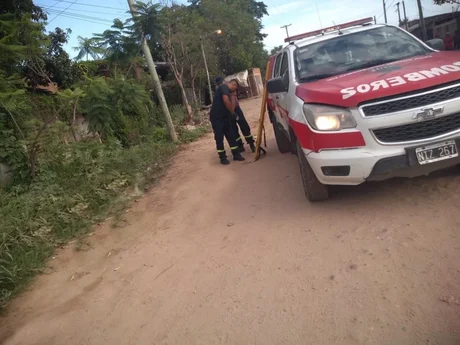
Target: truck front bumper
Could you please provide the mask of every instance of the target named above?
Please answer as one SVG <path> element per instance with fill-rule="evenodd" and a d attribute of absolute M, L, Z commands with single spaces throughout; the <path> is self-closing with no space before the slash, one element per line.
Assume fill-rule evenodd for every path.
<path fill-rule="evenodd" d="M 423 165 L 419 164 L 413 150 L 413 145 L 406 146 L 383 146 L 376 150 L 372 150 L 366 147 L 350 149 L 332 150 L 324 150 L 317 153 L 305 150 L 304 153 L 312 169 L 321 183 L 329 185 L 357 185 L 367 181 L 380 181 L 395 177 L 414 177 L 426 175 L 435 171 L 447 168 L 455 165 L 460 164 L 460 156 L 453 158 Z M 455 139 L 458 148 L 460 149 L 460 137 L 456 137 L 449 140 Z M 425 143 L 422 145 L 428 145 L 433 143 Z"/>

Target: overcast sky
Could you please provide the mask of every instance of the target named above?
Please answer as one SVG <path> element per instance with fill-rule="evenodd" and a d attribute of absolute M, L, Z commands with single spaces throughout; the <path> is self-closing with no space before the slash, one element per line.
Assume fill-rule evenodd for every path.
<path fill-rule="evenodd" d="M 384 22 L 382 0 L 296 0 L 292 1 L 278 0 L 265 0 L 270 16 L 263 18 L 264 32 L 269 35 L 265 40 L 265 44 L 268 51 L 275 46 L 284 44 L 285 32 L 280 26 L 287 24 L 293 24 L 289 28 L 290 35 L 292 35 L 314 30 L 332 25 L 363 18 L 376 16 L 379 22 Z M 129 18 L 127 0 L 33 0 L 36 4 L 45 8 L 49 16 L 47 29 L 53 31 L 55 27 L 68 28 L 72 30 L 70 41 L 66 48 L 72 57 L 77 54 L 70 48 L 77 46 L 77 36 L 90 37 L 95 33 L 100 33 L 109 28 L 114 18 L 124 19 Z M 435 6 L 432 0 L 422 0 L 425 17 L 452 11 L 452 6 L 448 5 L 440 6 Z M 388 22 L 397 25 L 398 17 L 395 4 L 400 0 L 386 0 L 387 4 Z M 416 0 L 405 0 L 407 15 L 410 20 L 418 18 Z M 181 0 L 183 4 L 187 0 Z"/>

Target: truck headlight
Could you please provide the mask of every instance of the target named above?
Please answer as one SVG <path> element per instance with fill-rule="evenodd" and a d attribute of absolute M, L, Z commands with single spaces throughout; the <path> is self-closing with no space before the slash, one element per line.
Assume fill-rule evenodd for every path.
<path fill-rule="evenodd" d="M 338 131 L 342 129 L 351 128 L 356 127 L 356 123 L 350 111 L 346 109 L 320 105 L 310 104 L 303 104 L 303 111 L 306 118 L 309 123 L 315 130 L 322 131 Z"/>

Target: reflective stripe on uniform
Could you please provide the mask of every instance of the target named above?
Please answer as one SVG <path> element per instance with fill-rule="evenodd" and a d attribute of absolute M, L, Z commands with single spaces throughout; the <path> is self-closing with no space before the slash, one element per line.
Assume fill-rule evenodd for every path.
<path fill-rule="evenodd" d="M 249 136 L 245 136 L 245 138 L 252 138 L 254 136 L 250 135 Z"/>
<path fill-rule="evenodd" d="M 239 137 L 235 140 L 238 141 L 242 141 L 242 139 L 243 138 Z"/>
<path fill-rule="evenodd" d="M 218 154 L 219 153 L 225 152 L 225 150 L 217 150 Z"/>
<path fill-rule="evenodd" d="M 238 149 L 238 146 L 236 146 L 232 147 L 229 149 L 234 150 Z"/>

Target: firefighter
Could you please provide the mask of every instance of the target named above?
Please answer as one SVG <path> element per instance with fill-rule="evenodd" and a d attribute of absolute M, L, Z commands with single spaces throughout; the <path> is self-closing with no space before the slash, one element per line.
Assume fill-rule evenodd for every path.
<path fill-rule="evenodd" d="M 235 134 L 238 145 L 241 153 L 245 151 L 244 144 L 239 132 L 238 126 L 239 126 L 247 143 L 250 147 L 253 153 L 255 150 L 255 143 L 253 135 L 251 134 L 251 130 L 249 125 L 239 104 L 237 96 L 237 91 L 232 92 L 232 100 L 237 117 L 232 119 L 232 127 Z M 216 85 L 221 85 L 225 82 L 222 77 L 217 77 L 215 80 Z"/>
<path fill-rule="evenodd" d="M 234 161 L 243 161 L 245 160 L 241 155 L 232 126 L 232 119 L 237 117 L 232 100 L 232 93 L 238 89 L 238 80 L 232 80 L 227 84 L 223 84 L 218 87 L 215 93 L 210 113 L 210 119 L 214 133 L 217 150 L 221 164 L 226 165 L 230 164 L 225 151 L 224 144 L 224 137 L 226 138 L 232 152 Z"/>

